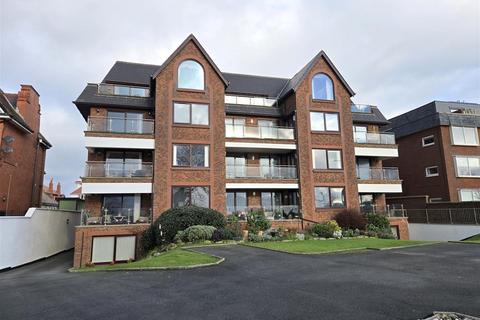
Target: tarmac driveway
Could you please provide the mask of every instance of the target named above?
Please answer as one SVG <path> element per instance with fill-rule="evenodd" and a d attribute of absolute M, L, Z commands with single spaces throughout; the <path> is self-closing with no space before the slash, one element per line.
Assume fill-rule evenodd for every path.
<path fill-rule="evenodd" d="M 71 266 L 72 252 L 64 253 L 46 260 L 0 274 L 0 319 L 229 319 L 419 319 L 429 314 L 434 310 L 450 310 L 480 316 L 480 245 L 445 243 L 429 246 L 382 251 L 328 255 L 294 255 L 240 246 L 214 247 L 203 248 L 198 250 L 226 257 L 226 261 L 218 266 L 190 270 L 126 272 L 67 273 L 66 269 Z"/>

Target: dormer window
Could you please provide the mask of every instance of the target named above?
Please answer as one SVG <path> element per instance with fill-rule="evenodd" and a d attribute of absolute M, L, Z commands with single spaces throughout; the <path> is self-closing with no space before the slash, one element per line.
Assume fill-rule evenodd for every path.
<path fill-rule="evenodd" d="M 323 73 L 319 73 L 314 76 L 312 80 L 312 95 L 313 99 L 318 100 L 334 100 L 333 82 L 330 77 Z"/>
<path fill-rule="evenodd" d="M 178 70 L 178 88 L 185 89 L 204 90 L 204 71 L 202 66 L 197 62 L 193 60 L 185 60 L 179 65 Z"/>

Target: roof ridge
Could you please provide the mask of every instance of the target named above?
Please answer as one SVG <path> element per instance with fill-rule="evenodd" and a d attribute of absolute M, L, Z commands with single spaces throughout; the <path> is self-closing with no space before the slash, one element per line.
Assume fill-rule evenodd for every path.
<path fill-rule="evenodd" d="M 116 60 L 115 64 L 116 63 L 118 62 L 123 63 L 130 64 L 141 65 L 152 66 L 156 67 L 160 67 L 162 65 L 154 64 L 143 63 L 127 61 L 120 60 Z"/>

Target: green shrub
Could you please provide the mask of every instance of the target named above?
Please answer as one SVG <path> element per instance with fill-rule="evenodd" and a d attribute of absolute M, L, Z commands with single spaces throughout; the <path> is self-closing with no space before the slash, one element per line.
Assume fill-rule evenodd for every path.
<path fill-rule="evenodd" d="M 258 234 L 259 231 L 264 231 L 270 228 L 271 224 L 266 218 L 264 213 L 263 210 L 256 210 L 249 213 L 248 212 L 247 219 L 247 229 L 249 233 Z"/>
<path fill-rule="evenodd" d="M 155 225 L 151 225 L 142 233 L 141 238 L 141 245 L 143 254 L 145 254 L 153 249 L 160 244 L 159 239 L 160 241 L 159 229 L 154 226 Z"/>
<path fill-rule="evenodd" d="M 343 230 L 352 229 L 365 229 L 367 222 L 365 216 L 358 211 L 351 209 L 346 209 L 336 214 L 334 219 Z"/>
<path fill-rule="evenodd" d="M 160 224 L 163 235 L 163 239 L 167 242 L 172 242 L 174 239 L 178 231 L 182 231 L 191 226 L 198 225 L 205 225 L 212 226 L 216 228 L 224 228 L 226 223 L 225 218 L 222 213 L 212 209 L 193 206 L 188 206 L 184 207 L 174 208 L 168 210 L 161 214 L 159 218 L 153 223 L 157 230 Z"/>
<path fill-rule="evenodd" d="M 195 225 L 189 227 L 183 231 L 179 231 L 177 234 L 176 238 L 181 240 L 184 242 L 199 242 L 209 240 L 212 238 L 213 234 L 217 229 L 215 227 L 206 225 Z"/>
<path fill-rule="evenodd" d="M 262 242 L 264 240 L 262 236 L 257 235 L 259 234 L 250 233 L 249 231 L 248 237 L 248 241 L 253 242 Z"/>
<path fill-rule="evenodd" d="M 223 228 L 221 229 L 217 229 L 214 231 L 211 239 L 215 242 L 226 240 L 232 240 L 236 237 L 237 237 L 234 232 L 227 228 Z"/>
<path fill-rule="evenodd" d="M 369 230 L 373 230 L 371 226 L 375 226 L 378 230 L 390 230 L 390 224 L 388 219 L 386 216 L 375 214 L 368 214 L 367 217 L 367 221 Z"/>
<path fill-rule="evenodd" d="M 330 220 L 326 222 L 321 224 L 315 224 L 312 229 L 312 232 L 318 236 L 321 237 L 327 238 L 331 238 L 338 234 L 340 231 L 340 236 L 341 234 L 341 229 L 336 221 L 332 220 Z"/>
<path fill-rule="evenodd" d="M 239 218 L 235 215 L 231 215 L 227 216 L 225 229 L 229 230 L 233 235 L 232 239 L 234 238 L 238 238 L 242 237 L 242 229 L 240 221 L 239 223 Z"/>

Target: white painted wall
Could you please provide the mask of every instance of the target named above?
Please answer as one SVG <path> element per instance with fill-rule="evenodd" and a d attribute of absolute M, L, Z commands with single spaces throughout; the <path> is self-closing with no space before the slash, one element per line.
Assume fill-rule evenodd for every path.
<path fill-rule="evenodd" d="M 154 139 L 144 138 L 127 138 L 105 137 L 99 137 L 85 136 L 85 146 L 88 148 L 111 148 L 134 149 L 154 149 Z"/>
<path fill-rule="evenodd" d="M 355 156 L 359 156 L 380 157 L 398 157 L 398 148 L 393 148 L 371 147 L 355 147 Z"/>
<path fill-rule="evenodd" d="M 401 193 L 402 191 L 402 184 L 400 183 L 390 183 L 372 184 L 368 184 L 364 183 L 364 184 L 359 183 L 358 186 L 358 192 L 361 193 Z"/>
<path fill-rule="evenodd" d="M 462 240 L 469 237 L 480 233 L 480 225 L 462 225 L 440 224 L 431 224 L 409 223 L 409 236 L 411 240 L 422 240 L 445 241 L 455 241 Z"/>
<path fill-rule="evenodd" d="M 139 193 L 152 193 L 152 183 L 142 183 L 138 182 L 126 183 L 115 182 L 111 183 L 104 183 L 96 182 L 92 183 L 88 182 L 84 182 L 82 185 L 82 194 L 110 194 Z"/>
<path fill-rule="evenodd" d="M 24 216 L 5 216 L 0 217 L 0 269 L 11 268 L 53 255 L 62 251 L 70 249 L 74 247 L 74 232 L 75 226 L 79 225 L 81 216 L 80 212 L 56 210 L 34 208 L 30 208 Z"/>

